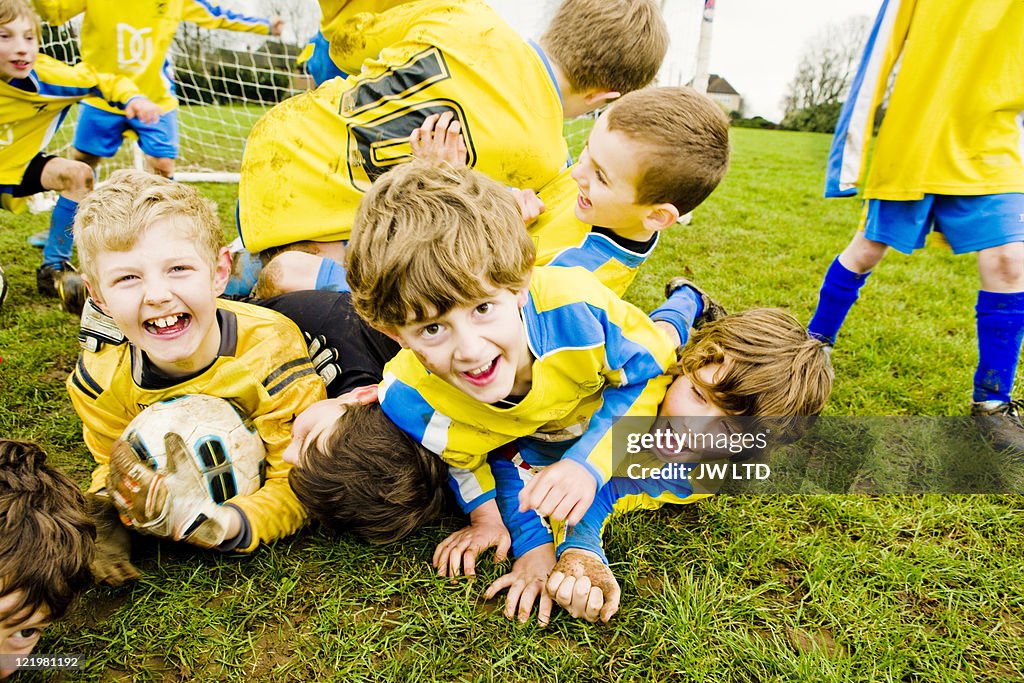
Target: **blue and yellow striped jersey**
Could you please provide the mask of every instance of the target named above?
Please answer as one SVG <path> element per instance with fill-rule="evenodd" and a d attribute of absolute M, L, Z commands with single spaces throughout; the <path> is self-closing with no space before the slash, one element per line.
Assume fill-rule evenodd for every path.
<path fill-rule="evenodd" d="M 71 105 L 87 97 L 98 96 L 108 99 L 123 108 L 130 98 L 141 95 L 135 84 L 129 79 L 111 74 L 97 72 L 89 65 L 82 63 L 72 67 L 40 53 L 28 78 L 8 82 L 0 81 L 0 185 L 16 185 L 20 183 L 26 167 L 33 157 L 46 147 Z"/>
<path fill-rule="evenodd" d="M 619 416 L 654 415 L 671 379 L 662 374 L 675 357 L 671 343 L 642 311 L 623 301 L 583 268 L 536 268 L 531 281 L 528 301 L 522 312 L 530 352 L 533 358 L 531 389 L 521 402 L 510 408 L 480 403 L 429 372 L 410 350 L 403 350 L 386 366 L 380 392 L 382 409 L 399 427 L 458 470 L 452 472 L 453 485 L 466 512 L 494 497 L 494 480 L 485 458 L 492 449 L 528 434 L 554 448 L 564 444 L 563 456 L 584 465 L 600 487 L 612 474 L 612 425 Z"/>
<path fill-rule="evenodd" d="M 851 196 L 860 187 L 865 198 L 905 201 L 921 199 L 924 194 L 973 195 L 1024 192 L 1024 87 L 1024 52 L 1024 4 L 1018 0 L 987 0 L 983 2 L 950 2 L 946 0 L 885 0 L 881 8 L 838 123 L 829 159 L 825 196 Z M 884 99 L 890 75 L 898 68 L 868 169 L 868 158 L 875 112 Z"/>

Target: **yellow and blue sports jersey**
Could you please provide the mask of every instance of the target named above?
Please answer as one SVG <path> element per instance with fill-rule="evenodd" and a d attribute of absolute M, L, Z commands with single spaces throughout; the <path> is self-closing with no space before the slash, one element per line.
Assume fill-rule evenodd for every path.
<path fill-rule="evenodd" d="M 468 151 L 468 163 L 504 184 L 536 190 L 556 177 L 567 161 L 567 149 L 562 134 L 561 98 L 547 61 L 539 47 L 527 43 L 482 0 L 422 0 L 400 4 L 385 12 L 357 14 L 336 31 L 348 38 L 360 56 L 370 55 L 349 79 L 331 79 L 313 91 L 289 99 L 270 110 L 252 129 L 243 154 L 239 192 L 239 230 L 246 247 L 253 252 L 302 240 L 333 241 L 348 239 L 357 205 L 372 181 L 390 168 L 410 158 L 409 136 L 430 114 L 452 112 L 460 123 Z M 337 36 L 328 35 L 334 59 Z M 486 40 L 467 40 L 467 36 L 486 36 Z"/>
<path fill-rule="evenodd" d="M 658 233 L 647 244 L 635 246 L 623 240 L 611 230 L 593 227 L 579 220 L 574 213 L 579 188 L 570 175 L 571 168 L 565 170 L 553 181 L 540 190 L 538 194 L 546 208 L 534 223 L 527 227 L 537 248 L 536 265 L 581 266 L 594 273 L 603 284 L 620 296 L 624 294 L 635 277 L 639 268 L 653 252 L 658 240 Z"/>
<path fill-rule="evenodd" d="M 983 2 L 950 2 L 946 0 L 887 0 L 883 2 L 837 126 L 829 159 L 825 196 L 848 196 L 861 187 L 864 198 L 903 201 L 921 199 L 925 194 L 974 195 L 1024 192 L 1024 164 L 1021 140 L 1024 136 L 1024 52 L 1020 49 L 1024 35 L 1024 4 L 1017 0 L 987 0 Z M 890 74 L 898 66 L 888 104 L 868 168 L 868 156 L 875 111 L 883 100 Z"/>
<path fill-rule="evenodd" d="M 608 565 L 602 542 L 604 528 L 611 517 L 640 509 L 657 509 L 666 504 L 688 504 L 707 498 L 710 494 L 694 492 L 689 480 L 676 475 L 676 470 L 666 467 L 661 470 L 667 476 L 656 478 L 635 478 L 614 476 L 597 492 L 593 502 L 579 523 L 571 527 L 561 524 L 550 525 L 534 510 L 519 512 L 519 493 L 536 471 L 518 455 L 511 458 L 494 452 L 488 459 L 495 479 L 497 504 L 512 539 L 512 552 L 515 557 L 520 557 L 527 552 L 546 543 L 556 543 L 556 557 L 569 548 L 583 549 L 595 553 Z"/>
<path fill-rule="evenodd" d="M 287 318 L 271 310 L 244 303 L 217 300 L 221 343 L 215 362 L 199 374 L 176 383 L 155 381 L 143 353 L 129 343 L 103 345 L 98 352 L 83 351 L 66 384 L 74 407 L 82 421 L 85 443 L 99 466 L 94 470 L 90 490 L 95 492 L 105 487 L 111 446 L 134 417 L 154 402 L 192 393 L 201 393 L 227 399 L 252 420 L 267 449 L 266 483 L 258 492 L 228 501 L 243 512 L 248 525 L 249 543 L 233 549 L 244 552 L 253 551 L 261 541 L 266 542 L 294 533 L 304 524 L 306 513 L 289 486 L 287 477 L 290 466 L 282 460 L 282 453 L 290 442 L 292 421 L 307 406 L 326 397 L 324 385 L 311 364 L 302 334 Z"/>
<path fill-rule="evenodd" d="M 142 94 L 132 81 L 120 76 L 97 72 L 88 65 L 80 64 L 72 67 L 40 53 L 28 77 L 7 82 L 0 80 L 0 185 L 17 185 L 21 182 L 26 166 L 47 145 L 72 104 L 90 96 L 101 96 L 123 108 L 131 98 Z"/>
<path fill-rule="evenodd" d="M 81 13 L 85 13 L 81 29 L 81 59 L 100 71 L 125 75 L 135 81 L 142 92 L 167 112 L 177 107 L 171 67 L 167 60 L 167 53 L 179 24 L 184 20 L 211 29 L 223 29 L 269 35 L 271 26 L 269 19 L 249 16 L 226 10 L 207 0 L 132 0 L 128 2 L 112 0 L 32 0 L 42 19 L 52 24 L 60 24 Z M 101 99 L 89 99 L 85 103 L 113 113 L 119 112 Z"/>
<path fill-rule="evenodd" d="M 533 357 L 531 389 L 519 404 L 505 408 L 479 402 L 429 372 L 410 350 L 403 350 L 386 366 L 379 394 L 382 409 L 399 427 L 454 468 L 450 476 L 461 505 L 468 512 L 494 496 L 494 481 L 485 459 L 490 451 L 524 435 L 562 451 L 559 455 L 584 465 L 600 487 L 613 473 L 611 424 L 620 416 L 655 415 L 671 378 L 662 374 L 675 357 L 671 343 L 643 312 L 618 298 L 584 268 L 536 268 L 531 281 L 528 300 L 522 311 L 529 351 Z"/>

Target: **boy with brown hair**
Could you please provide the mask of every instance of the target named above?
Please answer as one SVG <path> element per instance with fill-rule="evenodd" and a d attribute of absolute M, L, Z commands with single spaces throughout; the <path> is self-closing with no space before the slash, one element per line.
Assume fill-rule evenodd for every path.
<path fill-rule="evenodd" d="M 95 529 L 84 509 L 84 498 L 76 485 L 65 475 L 47 465 L 45 454 L 37 444 L 0 438 L 0 680 L 17 670 L 15 658 L 31 654 L 44 629 L 52 622 L 62 618 L 77 598 L 92 582 L 89 565 L 93 553 Z"/>
<path fill-rule="evenodd" d="M 626 92 L 643 87 L 653 80 L 668 48 L 668 32 L 655 0 L 565 0 L 539 44 L 526 42 L 482 0 L 418 0 L 375 12 L 361 12 L 337 3 L 322 3 L 325 19 L 332 11 L 331 57 L 351 78 L 328 81 L 316 90 L 290 99 L 275 107 L 255 125 L 245 146 L 239 190 L 239 231 L 245 247 L 252 253 L 312 239 L 315 251 L 326 258 L 320 279 L 344 284 L 344 277 L 330 274 L 332 258 L 340 263 L 362 193 L 386 170 L 409 159 L 408 136 L 432 114 L 449 112 L 459 121 L 469 152 L 468 164 L 509 185 L 539 189 L 565 168 L 568 152 L 562 133 L 563 120 L 591 111 Z M 276 178 L 288 178 L 288 190 L 284 195 Z M 466 41 L 466 35 L 487 35 L 486 41 Z"/>
<path fill-rule="evenodd" d="M 121 171 L 86 199 L 76 215 L 75 232 L 85 282 L 96 305 L 111 318 L 126 341 L 112 340 L 83 351 L 66 384 L 73 404 L 82 420 L 84 439 L 97 464 L 90 487 L 90 508 L 97 516 L 102 551 L 94 569 L 98 579 L 116 583 L 139 576 L 129 559 L 129 539 L 109 499 L 108 486 L 115 486 L 132 509 L 131 488 L 139 498 L 166 501 L 153 515 L 174 518 L 175 511 L 202 502 L 207 522 L 178 540 L 230 551 L 251 552 L 260 544 L 294 533 L 305 521 L 306 513 L 287 484 L 288 467 L 281 456 L 289 441 L 293 416 L 325 395 L 324 385 L 310 362 L 305 341 L 296 326 L 280 314 L 257 306 L 218 299 L 227 281 L 231 263 L 213 210 L 194 188 L 139 171 Z M 154 480 L 125 483 L 108 475 L 111 452 L 128 423 L 148 405 L 185 394 L 207 394 L 228 400 L 253 423 L 266 448 L 266 482 L 259 490 L 217 506 L 208 496 L 200 501 L 186 501 L 148 487 L 165 485 Z"/>
<path fill-rule="evenodd" d="M 494 482 L 485 460 L 488 452 L 521 436 L 536 435 L 537 457 L 552 464 L 522 492 L 522 507 L 576 523 L 611 472 L 611 424 L 617 416 L 651 414 L 668 382 L 663 373 L 673 358 L 673 345 L 645 314 L 616 296 L 582 268 L 533 269 L 534 248 L 511 194 L 502 186 L 473 169 L 454 169 L 415 161 L 393 169 L 375 183 L 361 203 L 347 258 L 355 310 L 371 324 L 405 347 L 386 367 L 379 398 L 384 412 L 410 436 L 449 463 L 453 487 L 463 509 L 471 515 L 471 525 L 440 544 L 434 558 L 441 575 L 473 574 L 476 554 L 494 544 L 501 559 L 510 542 L 494 501 Z M 684 286 L 669 300 L 681 316 L 701 312 L 701 296 Z"/>
<path fill-rule="evenodd" d="M 293 441 L 283 457 L 294 465 L 289 474 L 289 481 L 299 500 L 324 526 L 339 531 L 351 531 L 372 544 L 385 544 L 399 540 L 421 526 L 437 520 L 447 508 L 445 489 L 449 470 L 443 461 L 407 435 L 386 416 L 377 402 L 377 386 L 366 386 L 337 398 L 314 404 L 295 419 Z"/>
<path fill-rule="evenodd" d="M 753 309 L 704 323 L 694 333 L 668 374 L 675 378 L 665 394 L 650 431 L 669 429 L 678 434 L 724 430 L 731 434 L 766 435 L 760 454 L 801 437 L 811 417 L 821 414 L 831 390 L 833 374 L 825 344 L 808 337 L 804 326 L 781 309 Z M 604 553 L 601 537 L 609 518 L 635 509 L 656 509 L 667 503 L 680 504 L 693 503 L 714 493 L 716 486 L 692 482 L 678 464 L 714 461 L 727 457 L 749 458 L 751 452 L 678 451 L 665 447 L 638 455 L 626 455 L 579 523 L 568 529 L 563 525 L 547 525 L 537 513 L 518 511 L 518 492 L 534 475 L 529 455 L 492 456 L 490 461 L 497 483 L 499 506 L 511 532 L 514 555 L 540 557 L 538 564 L 547 565 L 550 576 L 514 569 L 487 588 L 488 599 L 508 587 L 505 615 L 525 622 L 539 599 L 538 621 L 547 624 L 553 600 L 575 617 L 606 622 L 617 612 L 621 592 Z M 632 433 L 639 424 L 619 425 Z"/>
<path fill-rule="evenodd" d="M 72 255 L 72 223 L 77 205 L 93 187 L 93 170 L 83 163 L 42 152 L 71 105 L 88 97 L 100 97 L 122 110 L 126 118 L 152 123 L 159 118 L 160 108 L 144 96 L 133 82 L 126 77 L 97 72 L 84 63 L 72 67 L 39 52 L 40 19 L 27 0 L 0 0 L 0 137 L 7 139 L 0 147 L 0 198 L 5 209 L 16 212 L 24 211 L 27 196 L 46 190 L 60 191 L 43 249 L 43 264 L 37 269 L 36 280 L 38 293 L 58 298 L 69 312 L 80 313 L 85 297 L 85 291 L 80 278 L 69 263 Z"/>
<path fill-rule="evenodd" d="M 660 234 L 704 201 L 723 179 L 729 163 L 729 122 L 718 104 L 689 87 L 649 87 L 622 95 L 597 119 L 578 161 L 539 191 L 519 190 L 515 196 L 537 246 L 537 265 L 582 266 L 593 272 L 608 287 L 622 296 L 656 245 Z M 465 148 L 457 123 L 447 114 L 429 118 L 410 140 L 415 154 L 436 162 L 465 163 Z"/>

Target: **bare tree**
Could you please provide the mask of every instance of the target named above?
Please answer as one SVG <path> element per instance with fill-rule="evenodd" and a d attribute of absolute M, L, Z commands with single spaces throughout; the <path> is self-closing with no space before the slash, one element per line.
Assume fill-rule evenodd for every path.
<path fill-rule="evenodd" d="M 854 16 L 843 21 L 827 24 L 807 42 L 799 60 L 796 73 L 788 86 L 783 102 L 785 121 L 799 119 L 801 113 L 824 111 L 837 113 L 840 106 L 848 91 L 862 51 L 871 27 L 871 20 L 864 16 Z"/>

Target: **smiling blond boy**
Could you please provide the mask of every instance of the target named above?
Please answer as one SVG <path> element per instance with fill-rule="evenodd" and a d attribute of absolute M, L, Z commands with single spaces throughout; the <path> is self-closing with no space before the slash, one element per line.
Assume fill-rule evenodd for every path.
<path fill-rule="evenodd" d="M 97 306 L 110 316 L 127 340 L 84 351 L 66 384 L 74 406 L 82 420 L 84 440 L 97 463 L 89 490 L 101 537 L 121 534 L 121 550 L 100 558 L 98 578 L 116 583 L 139 575 L 128 559 L 127 537 L 116 522 L 109 524 L 112 507 L 104 504 L 111 449 L 131 419 L 152 403 L 187 394 L 208 394 L 228 400 L 253 422 L 266 447 L 266 484 L 256 492 L 211 508 L 206 515 L 224 527 L 217 548 L 249 553 L 261 543 L 294 533 L 304 522 L 307 515 L 289 487 L 282 452 L 288 444 L 293 416 L 325 395 L 324 386 L 310 362 L 305 341 L 295 325 L 277 313 L 260 307 L 217 299 L 229 277 L 230 259 L 221 244 L 220 227 L 210 206 L 193 188 L 138 171 L 119 171 L 81 205 L 74 229 L 85 281 Z"/>

